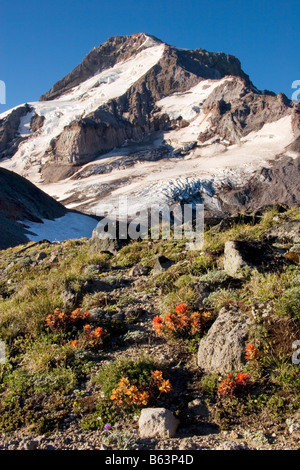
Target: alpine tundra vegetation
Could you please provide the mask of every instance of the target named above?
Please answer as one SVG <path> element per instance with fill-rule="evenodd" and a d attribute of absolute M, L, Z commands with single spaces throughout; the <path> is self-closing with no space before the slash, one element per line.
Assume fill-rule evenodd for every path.
<path fill-rule="evenodd" d="M 198 49 L 179 49 L 145 33 L 115 37 L 91 50 L 76 68 L 58 82 L 37 101 L 23 104 L 0 114 L 0 449 L 100 449 L 104 450 L 299 449 L 300 429 L 300 270 L 300 200 L 299 169 L 300 107 L 283 94 L 257 90 L 235 56 Z M 115 207 L 122 196 L 129 199 L 130 218 L 157 203 L 165 207 L 204 204 L 204 238 L 201 248 L 189 249 L 185 238 L 176 239 L 172 225 L 169 239 L 162 236 L 131 239 L 100 240 L 94 227 L 108 214 L 104 207 Z M 137 465 L 138 457 L 116 457 L 112 463 Z"/>
<path fill-rule="evenodd" d="M 1 448 L 24 448 L 33 440 L 39 448 L 92 448 L 133 449 L 216 448 L 229 439 L 232 445 L 250 448 L 297 448 L 299 431 L 299 363 L 294 345 L 300 334 L 299 262 L 287 255 L 299 252 L 299 208 L 290 209 L 279 206 L 254 214 L 251 222 L 229 218 L 224 222 L 206 229 L 203 252 L 185 250 L 184 240 L 132 241 L 114 254 L 99 252 L 94 240 L 82 239 L 57 242 L 42 241 L 3 250 L 0 255 L 1 285 L 0 335 L 6 346 L 6 361 L 1 366 Z M 171 438 L 160 433 L 150 438 L 143 437 L 137 422 L 142 410 L 150 406 L 155 409 L 167 408 L 180 423 L 175 435 Z M 252 265 L 235 277 L 224 270 L 224 247 L 229 240 L 243 243 L 260 255 L 252 258 Z M 156 259 L 162 254 L 174 262 L 163 273 L 153 274 Z M 298 234 L 283 229 L 293 225 Z M 146 267 L 141 271 L 134 271 L 135 267 Z"/>

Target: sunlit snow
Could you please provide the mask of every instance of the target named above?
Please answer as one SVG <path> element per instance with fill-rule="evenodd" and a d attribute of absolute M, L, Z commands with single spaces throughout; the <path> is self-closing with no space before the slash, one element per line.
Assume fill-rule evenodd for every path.
<path fill-rule="evenodd" d="M 59 218 L 53 220 L 43 219 L 43 223 L 39 223 L 23 220 L 22 223 L 28 227 L 27 230 L 31 233 L 25 233 L 28 239 L 35 242 L 46 239 L 52 242 L 55 241 L 61 241 L 69 239 L 78 239 L 83 237 L 90 238 L 93 230 L 98 223 L 96 219 L 83 214 L 73 213 L 71 212 Z"/>

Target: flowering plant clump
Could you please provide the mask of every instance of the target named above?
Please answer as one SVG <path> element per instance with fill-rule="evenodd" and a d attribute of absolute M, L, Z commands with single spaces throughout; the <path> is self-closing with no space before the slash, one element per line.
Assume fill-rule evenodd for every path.
<path fill-rule="evenodd" d="M 117 388 L 113 389 L 110 398 L 116 405 L 121 406 L 137 407 L 146 406 L 156 397 L 162 393 L 169 393 L 171 390 L 171 386 L 170 381 L 163 378 L 162 371 L 151 372 L 151 378 L 148 385 L 132 384 L 127 377 L 122 377 L 118 384 Z"/>
<path fill-rule="evenodd" d="M 102 345 L 103 339 L 104 334 L 105 336 L 105 330 L 101 327 L 92 328 L 90 324 L 86 324 L 83 329 L 83 334 L 77 341 L 76 339 L 72 341 L 71 340 L 70 346 L 71 344 L 72 349 L 77 349 L 81 348 L 86 349 L 93 349 L 98 347 Z"/>
<path fill-rule="evenodd" d="M 108 423 L 106 423 L 103 428 L 102 432 L 105 434 L 109 434 L 112 430 L 112 426 Z"/>
<path fill-rule="evenodd" d="M 84 340 L 87 345 L 91 347 L 95 347 L 101 344 L 102 344 L 103 338 L 105 332 L 103 328 L 101 327 L 92 328 L 89 324 L 88 324 L 84 326 Z"/>
<path fill-rule="evenodd" d="M 49 314 L 46 318 L 46 325 L 53 330 L 56 330 L 66 328 L 70 326 L 75 325 L 81 322 L 85 322 L 90 317 L 90 313 L 79 308 L 71 312 L 65 312 L 59 308 L 56 308 L 53 313 L 54 314 Z"/>
<path fill-rule="evenodd" d="M 259 352 L 257 348 L 252 344 L 247 344 L 245 350 L 245 359 L 248 361 L 253 361 L 257 360 L 259 356 Z"/>
<path fill-rule="evenodd" d="M 90 313 L 79 308 L 78 308 L 71 312 L 70 317 L 71 321 L 74 323 L 75 323 L 82 321 L 86 322 L 85 321 L 90 318 Z"/>
<path fill-rule="evenodd" d="M 248 374 L 243 373 L 239 373 L 235 376 L 231 373 L 224 378 L 223 378 L 218 387 L 218 391 L 219 395 L 224 396 L 231 396 L 237 394 L 245 389 L 249 383 L 250 375 Z"/>
<path fill-rule="evenodd" d="M 211 318 L 211 314 L 208 312 L 190 312 L 187 304 L 183 303 L 176 306 L 173 313 L 167 313 L 164 317 L 159 315 L 155 316 L 153 320 L 154 329 L 157 335 L 176 336 L 195 336 L 206 324 Z"/>
<path fill-rule="evenodd" d="M 143 405 L 147 405 L 150 397 L 148 392 L 139 390 L 137 386 L 131 384 L 128 378 L 125 377 L 120 380 L 116 389 L 113 389 L 110 399 L 120 406 L 124 404 L 129 406 L 138 405 L 136 406 Z"/>
<path fill-rule="evenodd" d="M 74 350 L 78 348 L 79 348 L 80 344 L 81 343 L 77 340 L 72 340 L 70 344 L 72 349 L 74 349 Z"/>

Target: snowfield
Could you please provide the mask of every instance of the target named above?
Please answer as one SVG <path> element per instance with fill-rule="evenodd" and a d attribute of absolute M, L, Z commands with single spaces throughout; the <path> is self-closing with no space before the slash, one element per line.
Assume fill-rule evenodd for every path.
<path fill-rule="evenodd" d="M 30 241 L 35 241 L 35 242 L 46 239 L 52 242 L 55 241 L 61 241 L 69 239 L 78 239 L 84 237 L 91 238 L 93 229 L 97 226 L 97 220 L 84 214 L 79 214 L 70 212 L 59 218 L 53 220 L 43 219 L 43 223 L 37 223 L 26 220 L 20 221 L 22 224 L 26 224 L 28 232 L 26 235 Z"/>
<path fill-rule="evenodd" d="M 174 93 L 173 95 L 163 98 L 156 103 L 158 107 L 162 108 L 162 112 L 167 113 L 170 117 L 170 119 L 177 119 L 181 116 L 184 120 L 190 121 L 200 113 L 201 106 L 215 88 L 223 84 L 223 83 L 232 81 L 232 78 L 227 77 L 220 80 L 204 80 L 184 93 Z"/>
<path fill-rule="evenodd" d="M 230 183 L 236 186 L 242 186 L 259 168 L 268 167 L 274 159 L 274 155 L 283 153 L 286 146 L 293 141 L 293 134 L 291 124 L 291 117 L 287 116 L 278 121 L 265 125 L 259 132 L 250 134 L 244 138 L 241 144 L 228 146 L 227 143 L 211 143 L 211 145 L 193 148 L 187 156 L 178 158 L 173 157 L 163 159 L 158 162 L 152 161 L 139 161 L 130 166 L 120 167 L 106 173 L 99 174 L 90 172 L 88 177 L 77 179 L 77 174 L 61 182 L 39 186 L 46 192 L 62 202 L 71 196 L 80 193 L 80 197 L 69 203 L 67 207 L 84 211 L 99 216 L 103 214 L 103 205 L 108 203 L 117 204 L 119 196 L 126 196 L 131 199 L 133 208 L 139 203 L 141 207 L 148 207 L 157 202 L 167 203 L 171 202 L 175 195 L 178 200 L 188 198 L 195 197 L 204 191 L 205 203 L 216 209 L 217 200 L 214 196 L 214 192 L 222 185 Z M 84 165 L 78 173 L 90 168 L 96 164 L 109 164 L 123 158 L 127 157 L 130 152 L 130 145 L 104 155 L 98 160 Z M 174 143 L 174 147 L 185 144 L 181 140 L 183 130 L 189 130 L 189 127 L 176 131 L 171 131 L 163 135 L 166 142 Z M 163 141 L 158 138 L 154 145 L 158 145 Z M 210 187 L 210 192 L 204 189 Z"/>

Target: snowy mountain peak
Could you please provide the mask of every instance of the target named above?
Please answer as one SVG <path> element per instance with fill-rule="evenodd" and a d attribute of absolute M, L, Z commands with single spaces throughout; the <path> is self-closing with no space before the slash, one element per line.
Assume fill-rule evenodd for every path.
<path fill-rule="evenodd" d="M 40 97 L 40 101 L 50 100 L 55 99 L 93 76 L 113 67 L 118 63 L 126 61 L 146 49 L 151 47 L 161 45 L 162 41 L 154 37 L 143 33 L 126 36 L 121 36 L 111 37 L 104 43 L 99 46 L 94 48 L 86 55 L 82 61 L 74 70 L 59 81 L 46 93 Z"/>
<path fill-rule="evenodd" d="M 220 212 L 252 203 L 249 189 L 245 189 L 258 172 L 271 167 L 281 158 L 297 167 L 299 155 L 300 115 L 296 106 L 283 95 L 258 91 L 244 72 L 238 59 L 230 54 L 209 52 L 202 49 L 179 49 L 145 33 L 111 37 L 106 42 L 91 50 L 77 67 L 58 82 L 36 102 L 22 105 L 0 116 L 0 165 L 21 174 L 72 208 L 78 208 L 97 213 L 98 204 L 125 194 L 146 203 L 154 198 L 171 201 L 176 196 L 207 201 L 207 206 Z M 292 184 L 293 188 L 274 194 L 283 201 L 298 199 L 299 187 Z"/>

